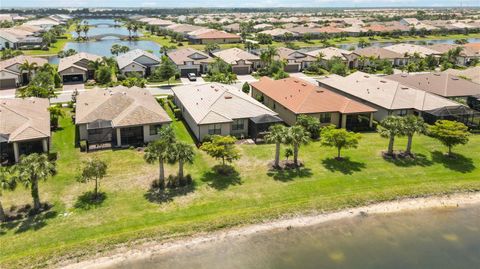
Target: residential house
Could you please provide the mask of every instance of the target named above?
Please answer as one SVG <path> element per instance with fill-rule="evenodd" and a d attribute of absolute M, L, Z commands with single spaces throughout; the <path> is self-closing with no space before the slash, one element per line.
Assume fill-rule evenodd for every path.
<path fill-rule="evenodd" d="M 424 91 L 417 88 L 408 86 L 393 80 L 357 71 L 346 77 L 331 75 L 327 78 L 318 80 L 319 85 L 372 107 L 378 111 L 374 113 L 375 120 L 380 121 L 389 115 L 397 115 L 401 116 L 411 114 L 423 116 L 434 110 L 447 107 L 459 107 L 461 104 L 435 94 Z"/>
<path fill-rule="evenodd" d="M 448 69 L 444 71 L 444 73 L 451 74 L 471 81 L 475 83 L 480 84 L 480 66 L 474 66 L 476 67 L 472 67 L 465 69 Z"/>
<path fill-rule="evenodd" d="M 295 125 L 299 115 L 308 115 L 319 119 L 322 125 L 333 124 L 338 127 L 350 129 L 359 129 L 363 125 L 364 128 L 372 127 L 373 113 L 377 111 L 368 105 L 363 104 L 350 98 L 345 97 L 339 94 L 313 84 L 301 79 L 293 77 L 277 80 L 266 77 L 262 77 L 259 81 L 251 83 L 252 89 L 252 96 L 258 100 L 262 100 L 265 105 L 277 113 L 288 125 Z"/>
<path fill-rule="evenodd" d="M 254 70 L 261 67 L 260 57 L 251 53 L 250 53 L 238 48 L 230 48 L 222 51 L 214 52 L 213 55 L 221 59 L 232 66 L 232 72 L 238 75 L 242 75 L 249 74 Z"/>
<path fill-rule="evenodd" d="M 190 43 L 195 44 L 208 44 L 213 43 L 220 44 L 237 43 L 241 42 L 241 38 L 239 35 L 213 29 L 200 29 L 187 33 L 187 37 Z"/>
<path fill-rule="evenodd" d="M 406 74 L 405 73 L 386 76 L 385 78 L 399 82 L 399 83 L 441 96 L 447 98 L 453 98 L 457 99 L 460 98 L 465 99 L 471 96 L 480 95 L 480 84 L 469 81 L 447 73 L 442 73 L 436 72 L 434 73 Z"/>
<path fill-rule="evenodd" d="M 122 74 L 127 75 L 135 73 L 143 77 L 148 77 L 161 62 L 161 59 L 155 55 L 149 52 L 140 49 L 136 49 L 127 52 L 116 57 L 119 69 Z"/>
<path fill-rule="evenodd" d="M 86 141 L 88 147 L 93 146 L 105 146 L 118 147 L 140 145 L 158 139 L 159 137 L 158 131 L 160 127 L 171 122 L 170 118 L 165 111 L 147 89 L 135 87 L 129 88 L 119 86 L 114 88 L 104 89 L 97 88 L 78 94 L 76 104 L 75 123 L 77 127 L 80 141 Z"/>
<path fill-rule="evenodd" d="M 354 50 L 354 53 L 359 55 L 359 59 L 360 57 L 366 58 L 372 58 L 384 60 L 387 60 L 392 63 L 393 66 L 402 66 L 406 64 L 407 62 L 407 58 L 404 54 L 398 53 L 394 51 L 388 50 L 381 47 L 377 47 L 371 46 L 372 47 L 368 47 Z M 366 59 L 365 63 L 363 63 L 368 65 L 368 59 Z M 360 59 L 359 60 L 360 63 Z"/>
<path fill-rule="evenodd" d="M 320 61 L 325 65 L 327 61 L 331 60 L 335 57 L 339 58 L 340 59 L 350 68 L 356 68 L 358 65 L 358 59 L 359 55 L 354 52 L 334 47 L 328 47 L 326 48 L 316 49 L 314 50 L 305 52 L 306 54 L 311 56 L 313 57 L 317 57 L 321 56 Z"/>
<path fill-rule="evenodd" d="M 190 73 L 193 73 L 197 75 L 206 73 L 208 70 L 208 65 L 215 60 L 205 53 L 192 48 L 183 48 L 170 51 L 167 54 L 168 58 L 176 65 L 180 72 L 180 76 L 186 76 Z"/>
<path fill-rule="evenodd" d="M 238 23 L 234 23 L 232 24 L 228 24 L 230 25 L 223 26 L 223 29 L 227 31 L 236 33 L 240 32 L 240 24 Z"/>
<path fill-rule="evenodd" d="M 34 63 L 38 66 L 42 66 L 48 62 L 48 60 L 43 58 L 28 56 L 20 55 L 15 57 L 14 57 L 0 62 L 0 89 L 9 89 L 14 88 L 21 85 L 25 85 L 29 82 L 28 71 L 26 70 L 21 70 L 20 67 L 23 63 L 27 62 L 31 64 Z M 31 72 L 34 74 L 34 71 Z"/>
<path fill-rule="evenodd" d="M 281 123 L 281 119 L 276 116 L 277 114 L 262 104 L 240 90 L 233 86 L 217 83 L 208 83 L 199 85 L 189 85 L 173 87 L 175 104 L 179 107 L 186 122 L 198 141 L 202 141 L 207 135 L 232 135 L 241 138 L 245 138 L 250 137 L 254 139 L 261 137 L 262 133 L 266 131 L 271 124 Z"/>
<path fill-rule="evenodd" d="M 40 48 L 43 43 L 43 39 L 38 36 L 37 32 L 32 32 L 20 27 L 18 28 L 15 27 L 11 28 L 0 28 L 0 50 L 7 49 L 33 49 Z"/>
<path fill-rule="evenodd" d="M 8 163 L 18 162 L 21 155 L 25 155 L 33 153 L 41 153 L 49 151 L 50 132 L 50 115 L 48 109 L 50 100 L 42 98 L 35 98 L 30 98 L 0 99 L 0 165 Z"/>
<path fill-rule="evenodd" d="M 312 63 L 316 61 L 316 58 L 312 56 L 299 51 L 294 50 L 289 48 L 281 47 L 276 49 L 278 55 L 273 58 L 276 60 L 286 61 L 286 64 L 284 70 L 287 72 L 299 72 L 308 67 Z"/>
<path fill-rule="evenodd" d="M 437 51 L 424 46 L 413 44 L 402 43 L 400 44 L 396 44 L 384 47 L 384 49 L 386 49 L 395 52 L 399 54 L 403 54 L 405 57 L 410 56 L 414 56 L 412 55 L 417 54 L 421 57 L 425 57 L 429 55 L 437 55 L 438 53 Z"/>
<path fill-rule="evenodd" d="M 58 72 L 64 83 L 73 82 L 84 82 L 90 79 L 94 79 L 94 73 L 95 71 L 93 67 L 91 67 L 89 63 L 101 59 L 101 56 L 83 52 L 81 52 L 74 55 L 59 59 Z"/>
<path fill-rule="evenodd" d="M 285 36 L 285 34 L 290 34 L 294 37 L 298 36 L 297 35 L 297 34 L 293 32 L 286 29 L 279 28 L 275 28 L 275 29 L 261 31 L 261 32 L 258 33 L 265 34 L 272 36 L 273 39 L 278 41 L 279 40 L 283 40 Z"/>
<path fill-rule="evenodd" d="M 28 21 L 24 23 L 25 25 L 36 26 L 40 27 L 48 31 L 50 29 L 54 26 L 56 26 L 62 24 L 62 23 L 54 19 L 47 17 L 45 18 L 44 18 Z"/>
<path fill-rule="evenodd" d="M 261 24 L 258 24 L 253 26 L 253 29 L 256 31 L 261 31 L 274 29 L 274 26 L 270 24 L 266 24 L 265 23 Z"/>

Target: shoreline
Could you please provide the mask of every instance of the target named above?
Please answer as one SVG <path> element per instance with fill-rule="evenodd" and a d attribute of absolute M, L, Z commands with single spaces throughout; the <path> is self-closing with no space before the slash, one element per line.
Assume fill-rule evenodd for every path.
<path fill-rule="evenodd" d="M 262 223 L 248 225 L 201 234 L 194 235 L 183 238 L 166 241 L 155 241 L 137 245 L 130 248 L 120 247 L 110 252 L 107 256 L 99 257 L 92 257 L 91 259 L 74 263 L 74 261 L 64 261 L 64 265 L 58 264 L 62 269 L 97 269 L 112 268 L 116 265 L 122 264 L 125 261 L 133 261 L 146 259 L 186 248 L 198 247 L 217 242 L 227 240 L 233 240 L 237 238 L 251 235 L 257 233 L 273 231 L 285 229 L 313 226 L 332 221 L 372 214 L 385 214 L 428 209 L 440 208 L 463 207 L 476 204 L 480 204 L 480 192 L 468 192 L 446 195 L 421 197 L 417 198 L 408 198 L 371 204 L 354 208 L 349 208 L 327 213 L 320 213 L 312 215 L 301 215 L 294 217 L 289 217 L 272 220 Z"/>

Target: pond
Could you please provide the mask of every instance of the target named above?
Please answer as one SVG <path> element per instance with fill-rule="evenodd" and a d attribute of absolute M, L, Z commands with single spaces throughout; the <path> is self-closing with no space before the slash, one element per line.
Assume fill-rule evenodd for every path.
<path fill-rule="evenodd" d="M 214 243 L 207 243 L 199 247 L 184 247 L 171 253 L 153 255 L 144 260 L 125 261 L 111 268 L 141 268 L 146 269 L 161 268 L 178 269 L 176 268 L 217 269 L 245 268 L 254 269 L 290 269 L 295 268 L 310 269 L 326 268 L 349 269 L 444 269 L 465 269 L 480 268 L 480 206 L 462 208 L 436 209 L 359 217 L 330 222 L 315 226 L 270 232 L 262 232 L 232 240 L 225 240 Z"/>
<path fill-rule="evenodd" d="M 437 40 L 423 40 L 407 41 L 403 41 L 400 43 L 404 43 L 422 45 L 426 43 L 427 45 L 440 44 L 455 44 L 455 39 L 439 39 Z M 370 42 L 371 46 L 382 47 L 393 45 L 398 43 L 396 42 Z M 347 44 L 343 44 L 337 45 L 341 48 L 344 49 L 348 49 L 352 47 L 357 48 L 357 43 L 349 43 Z M 480 42 L 480 38 L 467 38 L 468 43 L 476 43 Z M 367 37 L 365 40 L 368 41 Z"/>

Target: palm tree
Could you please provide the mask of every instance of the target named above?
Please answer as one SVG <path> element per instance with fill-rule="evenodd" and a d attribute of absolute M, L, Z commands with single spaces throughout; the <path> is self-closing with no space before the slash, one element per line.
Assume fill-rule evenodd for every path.
<path fill-rule="evenodd" d="M 17 166 L 19 178 L 28 188 L 29 185 L 31 189 L 31 193 L 33 200 L 33 208 L 34 212 L 38 212 L 41 206 L 38 188 L 38 182 L 41 180 L 46 180 L 50 176 L 54 175 L 56 171 L 55 164 L 49 161 L 47 154 L 42 154 L 34 153 L 27 156 L 22 156 Z"/>
<path fill-rule="evenodd" d="M 293 127 L 288 128 L 287 135 L 286 139 L 287 143 L 293 146 L 293 152 L 294 162 L 295 166 L 298 166 L 298 154 L 300 145 L 305 144 L 307 144 L 310 140 L 310 136 L 309 132 L 305 130 L 302 126 L 297 125 L 291 126 Z"/>
<path fill-rule="evenodd" d="M 160 139 L 150 142 L 146 149 L 145 148 L 145 153 L 144 158 L 147 163 L 153 163 L 158 161 L 159 165 L 159 186 L 162 190 L 165 186 L 165 182 L 164 165 L 165 160 L 168 160 L 171 155 L 172 151 L 171 150 L 172 146 L 175 142 L 175 135 L 172 128 L 170 126 L 164 127 L 159 130 L 159 134 Z"/>
<path fill-rule="evenodd" d="M 85 35 L 85 39 L 88 39 L 88 36 L 87 35 L 89 31 L 90 27 L 88 24 L 84 24 L 82 28 L 83 31 Z"/>
<path fill-rule="evenodd" d="M 110 50 L 111 54 L 114 55 L 118 56 L 120 52 L 121 45 L 119 44 L 113 44 Z"/>
<path fill-rule="evenodd" d="M 269 133 L 265 136 L 265 140 L 269 143 L 275 143 L 276 145 L 274 166 L 279 168 L 280 152 L 281 143 L 285 143 L 287 135 L 287 129 L 284 125 L 278 124 L 275 125 L 271 126 L 269 129 Z"/>
<path fill-rule="evenodd" d="M 127 22 L 125 26 L 129 33 L 129 38 L 130 40 L 132 36 L 131 35 L 131 31 L 132 33 L 133 26 L 131 22 Z"/>
<path fill-rule="evenodd" d="M 409 115 L 403 118 L 403 134 L 406 135 L 408 140 L 405 153 L 409 155 L 411 155 L 411 151 L 413 136 L 416 132 L 417 133 L 421 134 L 426 132 L 426 125 L 423 119 L 419 117 L 413 115 Z"/>
<path fill-rule="evenodd" d="M 382 120 L 378 128 L 378 131 L 382 137 L 389 138 L 389 143 L 387 153 L 389 155 L 393 155 L 393 152 L 395 136 L 398 136 L 403 134 L 403 130 L 404 126 L 402 117 L 398 116 L 391 115 Z"/>
<path fill-rule="evenodd" d="M 267 48 L 262 51 L 260 57 L 263 62 L 268 66 L 271 64 L 275 56 L 278 55 L 278 49 L 272 46 L 268 46 Z"/>
<path fill-rule="evenodd" d="M 19 70 L 23 72 L 23 71 L 27 71 L 28 75 L 27 76 L 28 81 L 30 81 L 32 76 L 32 73 L 38 68 L 37 63 L 33 62 L 34 63 L 29 63 L 28 60 L 25 60 L 25 62 L 19 66 Z"/>
<path fill-rule="evenodd" d="M 134 23 L 132 27 L 132 30 L 135 35 L 135 38 L 137 36 L 137 32 L 139 28 L 138 24 Z"/>
<path fill-rule="evenodd" d="M 176 142 L 173 148 L 173 152 L 172 156 L 174 161 L 178 161 L 179 166 L 178 175 L 178 179 L 180 180 L 184 178 L 184 164 L 187 163 L 193 163 L 195 153 L 192 146 L 191 145 L 184 142 Z"/>
<path fill-rule="evenodd" d="M 82 25 L 78 24 L 76 24 L 75 27 L 75 31 L 77 34 L 77 40 L 80 40 L 81 38 L 81 34 L 83 30 Z"/>
<path fill-rule="evenodd" d="M 0 166 L 0 198 L 3 190 L 14 190 L 16 186 L 16 182 L 15 178 L 11 176 L 11 169 L 8 168 L 3 166 Z M 0 199 L 0 222 L 4 222 L 6 218 L 4 210 Z"/>

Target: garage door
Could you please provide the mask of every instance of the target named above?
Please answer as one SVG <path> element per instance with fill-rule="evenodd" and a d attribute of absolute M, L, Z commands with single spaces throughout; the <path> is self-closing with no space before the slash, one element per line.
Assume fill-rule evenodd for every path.
<path fill-rule="evenodd" d="M 5 80 L 0 80 L 0 89 L 9 89 L 16 88 L 16 84 L 15 79 L 3 79 Z"/>
<path fill-rule="evenodd" d="M 64 75 L 63 77 L 63 81 L 64 83 L 73 82 L 83 82 L 84 80 L 84 78 L 82 74 L 78 74 L 80 75 Z"/>
<path fill-rule="evenodd" d="M 238 75 L 245 75 L 250 73 L 249 71 L 249 67 L 232 67 L 232 72 Z"/>
<path fill-rule="evenodd" d="M 195 73 L 193 74 L 198 75 L 198 73 L 197 69 L 181 69 L 181 75 L 182 77 L 186 77 L 188 74 L 189 73 Z"/>
<path fill-rule="evenodd" d="M 298 72 L 299 70 L 299 65 L 295 64 L 289 64 L 291 65 L 286 65 L 284 69 L 287 72 Z"/>

